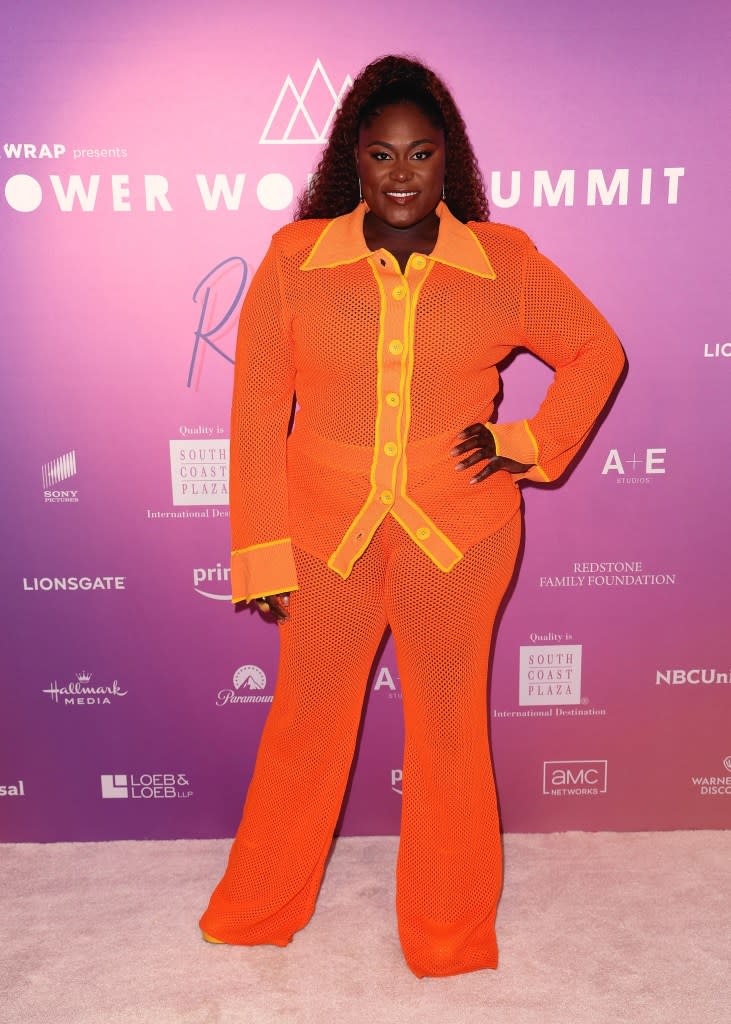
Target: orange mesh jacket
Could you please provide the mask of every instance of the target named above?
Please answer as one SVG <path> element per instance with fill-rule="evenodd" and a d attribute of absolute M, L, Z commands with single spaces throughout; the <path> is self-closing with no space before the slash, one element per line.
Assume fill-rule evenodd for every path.
<path fill-rule="evenodd" d="M 518 228 L 486 222 L 460 223 L 441 202 L 438 239 L 432 253 L 411 255 L 404 274 L 388 250 L 368 250 L 361 227 L 367 207 L 363 202 L 350 213 L 330 220 L 297 220 L 278 231 L 251 282 L 242 307 L 237 338 L 231 422 L 230 480 L 232 601 L 298 589 L 291 543 L 321 559 L 345 579 L 385 516 L 391 513 L 435 565 L 448 572 L 470 546 L 497 530 L 521 505 L 517 480 L 554 481 L 578 451 L 607 400 L 624 365 L 624 352 L 613 329 L 581 291 Z M 506 423 L 489 424 L 499 386 L 498 364 L 517 346 L 526 347 L 555 370 L 554 379 L 534 417 Z M 478 420 L 491 428 L 498 453 L 532 467 L 522 475 L 500 470 L 475 486 L 468 483 L 475 470 L 454 471 L 457 460 L 449 454 L 460 430 Z M 288 437 L 294 397 L 297 403 L 294 427 Z"/>

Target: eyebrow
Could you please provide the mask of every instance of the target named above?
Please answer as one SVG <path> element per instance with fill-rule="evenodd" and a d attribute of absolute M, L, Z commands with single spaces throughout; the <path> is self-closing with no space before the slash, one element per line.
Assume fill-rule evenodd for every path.
<path fill-rule="evenodd" d="M 428 138 L 423 138 L 425 139 L 416 140 L 408 144 L 408 148 L 410 148 L 427 143 L 436 145 L 436 140 Z M 366 144 L 369 146 L 377 145 L 393 150 L 397 147 L 387 142 L 379 140 L 374 140 Z"/>

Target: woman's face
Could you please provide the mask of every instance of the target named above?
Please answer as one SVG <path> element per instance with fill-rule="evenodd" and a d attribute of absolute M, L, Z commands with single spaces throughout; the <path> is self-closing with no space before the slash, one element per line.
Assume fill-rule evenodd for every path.
<path fill-rule="evenodd" d="M 417 224 L 434 211 L 441 198 L 445 168 L 445 142 L 443 132 L 433 124 L 417 106 L 405 102 L 386 107 L 368 126 L 361 126 L 356 152 L 356 162 L 364 200 L 374 215 L 394 228 L 409 228 Z"/>

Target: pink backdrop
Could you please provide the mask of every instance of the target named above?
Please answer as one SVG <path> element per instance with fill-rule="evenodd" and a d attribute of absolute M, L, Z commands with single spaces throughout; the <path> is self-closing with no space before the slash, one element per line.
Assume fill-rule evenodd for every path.
<path fill-rule="evenodd" d="M 578 1 L 489 3 L 394 5 L 377 0 L 359 11 L 325 0 L 310 21 L 292 0 L 269 5 L 133 2 L 113 9 L 83 0 L 67 8 L 37 1 L 18 8 L 2 37 L 2 200 L 4 364 L 4 659 L 0 764 L 0 838 L 10 841 L 227 836 L 237 825 L 276 674 L 277 630 L 248 609 L 236 614 L 228 599 L 227 443 L 235 329 L 244 287 L 315 163 L 338 95 L 364 63 L 385 52 L 414 53 L 443 73 L 459 101 L 483 167 L 494 220 L 518 225 L 589 294 L 618 332 L 629 356 L 629 376 L 579 465 L 558 487 L 523 485 L 527 541 L 499 627 L 492 669 L 491 732 L 505 830 L 721 828 L 731 819 L 728 507 L 729 487 L 727 260 L 721 257 L 730 157 L 723 93 L 727 4 L 629 3 L 598 9 Z M 349 835 L 399 831 L 402 712 L 391 640 L 374 668 L 357 759 L 339 830 Z M 505 368 L 502 419 L 533 414 L 552 374 L 525 353 Z"/>

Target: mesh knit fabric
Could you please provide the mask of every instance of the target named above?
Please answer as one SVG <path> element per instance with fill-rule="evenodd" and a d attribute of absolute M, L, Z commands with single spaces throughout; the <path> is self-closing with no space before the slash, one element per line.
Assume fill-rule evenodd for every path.
<path fill-rule="evenodd" d="M 288 546 L 293 542 L 346 576 L 383 515 L 394 514 L 424 551 L 447 571 L 469 547 L 498 529 L 520 506 L 519 478 L 541 482 L 558 478 L 578 451 L 612 389 L 624 363 L 622 348 L 612 328 L 581 291 L 515 227 L 485 223 L 459 224 L 442 204 L 439 238 L 432 254 L 412 256 L 404 274 L 387 250 L 368 251 L 361 232 L 362 209 L 331 221 L 300 221 L 279 230 L 252 281 L 239 323 L 231 427 L 231 520 L 235 601 L 296 587 Z M 510 423 L 490 423 L 500 382 L 496 365 L 518 346 L 525 346 L 556 369 L 554 380 L 534 417 Z M 456 473 L 450 452 L 460 431 L 473 421 L 490 425 L 499 454 L 532 467 L 522 474 L 495 473 L 478 486 L 469 485 L 470 472 Z M 295 392 L 299 407 L 290 437 L 288 427 Z"/>
<path fill-rule="evenodd" d="M 385 520 L 345 581 L 303 550 L 294 548 L 301 589 L 290 595 L 289 620 L 280 625 L 280 663 L 273 701 L 265 724 L 242 815 L 224 873 L 199 924 L 204 931 L 230 944 L 287 943 L 312 915 L 349 774 L 369 671 L 386 623 L 392 627 L 401 682 L 405 731 L 401 833 L 397 864 L 396 907 L 400 939 L 406 961 L 416 976 L 453 974 L 498 966 L 495 917 L 502 876 L 499 824 L 488 738 L 487 667 L 494 618 L 514 569 L 522 520 L 518 513 L 492 535 L 476 544 L 451 572 L 445 573 L 426 558 L 392 517 Z"/>
<path fill-rule="evenodd" d="M 493 620 L 514 568 L 521 526 L 519 478 L 548 481 L 559 477 L 580 448 L 619 376 L 625 357 L 614 331 L 586 297 L 520 230 L 500 224 L 459 223 L 441 202 L 438 240 L 430 254 L 412 253 L 403 272 L 387 249 L 369 250 L 363 237 L 363 205 L 341 218 L 291 223 L 276 234 L 246 294 L 239 323 L 231 420 L 230 485 L 233 601 L 288 591 L 290 619 L 280 626 L 280 665 L 275 692 L 227 869 L 199 923 L 204 931 L 226 942 L 287 944 L 313 911 L 350 768 L 368 673 L 385 625 L 393 630 L 401 678 L 405 732 L 403 799 L 396 900 L 400 940 L 407 962 L 417 976 L 454 974 L 498 965 L 494 925 L 502 870 L 497 807 L 489 755 L 486 675 Z M 555 369 L 554 381 L 534 417 L 514 422 L 491 423 L 499 383 L 498 364 L 517 346 L 525 346 Z M 518 476 L 501 470 L 472 486 L 473 469 L 457 473 L 451 452 L 461 431 L 474 421 L 489 426 L 497 453 L 530 467 Z M 295 395 L 299 406 L 293 431 L 288 430 Z"/>

